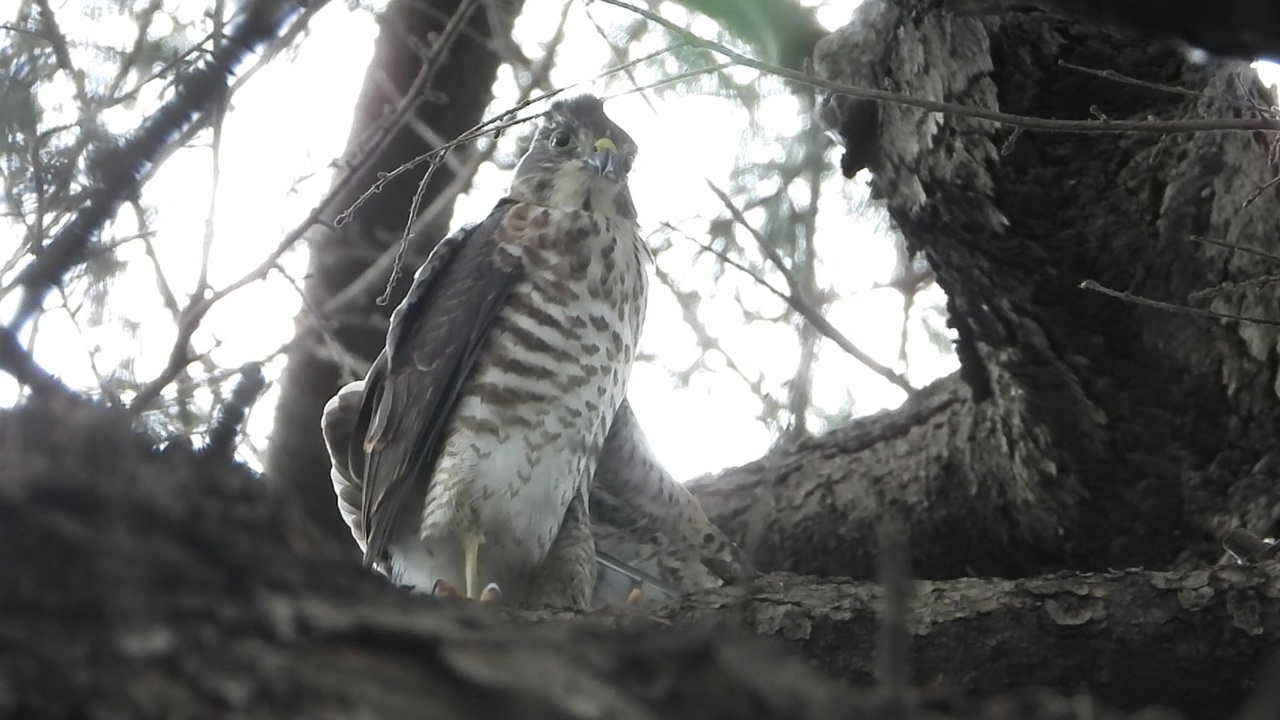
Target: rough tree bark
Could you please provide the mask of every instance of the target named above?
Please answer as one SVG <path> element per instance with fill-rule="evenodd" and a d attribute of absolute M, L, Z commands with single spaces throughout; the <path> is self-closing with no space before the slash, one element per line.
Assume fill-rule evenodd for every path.
<path fill-rule="evenodd" d="M 914 250 L 925 254 L 947 292 L 964 370 L 919 393 L 904 407 L 772 454 L 759 462 L 694 484 L 708 510 L 752 550 L 762 567 L 867 578 L 875 558 L 875 521 L 892 507 L 911 523 L 916 574 L 932 578 L 982 575 L 1018 576 L 1067 568 L 1198 566 L 1218 558 L 1217 540 L 1231 527 L 1273 535 L 1280 513 L 1275 482 L 1278 334 L 1274 327 L 1142 307 L 1078 287 L 1084 281 L 1179 305 L 1198 289 L 1221 289 L 1202 307 L 1275 320 L 1276 285 L 1255 280 L 1275 272 L 1272 260 L 1194 240 L 1200 236 L 1274 254 L 1280 251 L 1274 230 L 1280 215 L 1269 152 L 1275 132 L 1091 133 L 1014 132 L 988 122 L 927 113 L 915 108 L 837 100 L 826 112 L 847 135 L 849 171 L 869 165 L 872 185 Z M 1064 119 L 1167 120 L 1258 116 L 1248 102 L 1271 103 L 1246 64 L 1189 61 L 1176 49 L 1030 12 L 985 16 L 911 15 L 891 4 L 869 3 L 859 23 L 822 41 L 816 70 L 831 80 L 1029 116 Z M 1063 62 L 1209 94 L 1204 97 L 1159 91 L 1086 74 Z"/>
<path fill-rule="evenodd" d="M 1225 717 L 1259 682 L 1263 658 L 1280 641 L 1280 566 L 1212 567 L 1219 535 L 1230 527 L 1270 534 L 1280 512 L 1275 477 L 1277 331 L 1272 327 L 1155 311 L 1076 289 L 1083 279 L 1173 303 L 1201 287 L 1225 287 L 1209 303 L 1219 311 L 1276 316 L 1271 284 L 1230 285 L 1271 273 L 1263 258 L 1190 241 L 1197 234 L 1274 252 L 1277 202 L 1273 189 L 1245 203 L 1271 176 L 1265 135 L 1221 132 L 1173 135 L 1012 133 L 987 123 L 899 106 L 833 105 L 850 147 L 848 169 L 868 164 L 876 190 L 914 248 L 926 254 L 950 296 L 965 371 L 918 394 L 906 407 L 808 441 L 697 485 L 708 507 L 769 569 L 867 578 L 877 551 L 873 530 L 884 515 L 898 515 L 911 529 L 915 581 L 905 620 L 917 682 L 983 696 L 1039 685 L 1067 694 L 1086 690 L 1123 709 L 1163 703 L 1194 717 Z M 684 597 L 653 614 L 526 615 L 403 594 L 360 571 L 344 553 L 312 544 L 260 485 L 178 449 L 162 456 L 99 410 L 44 407 L 0 418 L 0 717 L 885 717 L 899 699 L 850 689 L 886 672 L 873 663 L 880 589 L 873 583 L 772 573 L 747 584 Z M 1113 119 L 1234 117 L 1254 112 L 1223 101 L 1257 86 L 1240 66 L 1189 63 L 1173 49 L 1026 10 L 991 16 L 949 16 L 931 2 L 868 5 L 856 24 L 821 43 L 816 68 L 827 78 L 1040 117 Z M 1088 703 L 1051 694 L 1024 694 L 974 706 L 942 694 L 908 717 L 1115 717 Z M 1178 95 L 1097 78 L 1059 65 L 1060 60 L 1211 93 L 1209 97 Z M 745 627 L 805 655 L 809 668 L 735 636 Z"/>
<path fill-rule="evenodd" d="M 703 592 L 647 615 L 637 611 L 576 617 L 569 613 L 524 613 L 404 593 L 360 568 L 347 554 L 309 543 L 285 505 L 244 469 L 179 446 L 157 452 L 129 427 L 129 417 L 80 402 L 61 402 L 0 414 L 0 573 L 0 717 L 11 718 L 609 718 L 883 718 L 903 699 L 855 689 L 837 678 L 863 685 L 879 674 L 873 652 L 883 592 L 874 584 L 773 574 L 748 585 Z M 1202 717 L 1218 717 L 1239 702 L 1241 657 L 1255 658 L 1280 635 L 1280 567 L 1170 573 L 1130 572 L 1017 580 L 974 579 L 915 583 L 916 602 L 906 618 L 918 679 L 934 686 L 925 709 L 892 717 L 1117 718 L 1080 699 L 1021 689 L 1037 685 L 1087 689 L 1136 707 L 1158 701 Z M 978 704 L 953 690 L 998 696 Z M 778 648 L 785 644 L 805 655 L 809 665 Z M 745 636 L 744 629 L 774 638 L 770 644 Z"/>
<path fill-rule="evenodd" d="M 357 106 L 344 161 L 349 165 L 368 153 L 374 142 L 381 143 L 335 205 L 337 214 L 345 211 L 383 175 L 476 126 L 492 98 L 492 86 L 502 57 L 494 49 L 510 42 L 510 29 L 523 0 L 393 0 L 381 16 L 381 30 Z M 329 461 L 318 431 L 322 407 L 342 383 L 355 379 L 348 370 L 345 376 L 333 348 L 316 329 L 315 312 L 352 286 L 387 248 L 399 242 L 426 167 L 422 166 L 382 185 L 381 190 L 364 201 L 346 223 L 335 229 L 332 216 L 306 236 L 311 253 L 305 292 L 308 303 L 297 319 L 298 330 L 307 336 L 289 352 L 266 463 L 268 477 L 305 517 L 323 531 L 317 535 L 346 545 L 350 535 L 339 517 L 328 477 Z M 347 299 L 337 316 L 325 317 L 325 334 L 346 352 L 369 363 L 385 339 L 387 316 L 409 287 L 402 278 L 385 308 L 374 305 L 390 273 L 384 270 L 363 291 Z M 448 234 L 453 199 L 449 199 L 410 242 L 404 260 L 405 272 L 411 274 L 438 240 Z M 423 209 L 443 194 L 456 175 L 443 164 L 421 190 Z M 408 121 L 387 132 L 388 117 L 419 78 L 425 80 L 418 89 Z M 439 39 L 461 8 L 469 14 L 456 38 L 440 53 L 436 48 Z M 429 128 L 440 140 L 424 137 L 421 127 Z"/>
<path fill-rule="evenodd" d="M 913 571 L 920 577 L 1025 576 L 1065 569 L 1205 568 L 1223 554 L 1217 542 L 1232 527 L 1274 536 L 1280 518 L 1280 487 L 1276 484 L 1277 332 L 1274 327 L 1151 309 L 1079 288 L 1084 280 L 1156 300 L 1184 305 L 1196 290 L 1219 289 L 1202 307 L 1276 320 L 1276 284 L 1256 280 L 1275 273 L 1274 262 L 1253 254 L 1194 241 L 1199 236 L 1271 253 L 1280 252 L 1272 147 L 1278 133 L 1091 134 L 1024 132 L 962 117 L 940 117 L 915 108 L 838 99 L 824 112 L 845 136 L 847 173 L 869 166 L 872 186 L 915 251 L 924 253 L 946 291 L 964 370 L 919 393 L 901 410 L 870 418 L 693 485 L 711 516 L 748 548 L 761 568 L 867 579 L 875 566 L 877 522 L 889 511 L 911 526 Z M 1126 120 L 1258 117 L 1251 103 L 1274 104 L 1246 64 L 1190 61 L 1179 50 L 1032 11 L 959 16 L 925 10 L 926 3 L 866 4 L 855 24 L 819 43 L 816 72 L 829 80 L 1040 118 Z M 1241 650 L 1248 632 L 1224 628 L 1180 644 L 1206 657 Z M 1199 96 L 1165 92 L 1086 74 L 1063 62 L 1207 94 Z M 1252 681 L 1262 646 L 1232 660 L 1236 696 Z M 1023 647 L 1023 661 L 1060 667 L 1063 659 L 1049 643 Z M 1050 684 L 1064 690 L 1085 679 L 1065 671 Z M 1137 697 L 1117 687 L 1103 694 L 1123 706 Z M 1168 675 L 1173 686 L 1219 666 Z"/>

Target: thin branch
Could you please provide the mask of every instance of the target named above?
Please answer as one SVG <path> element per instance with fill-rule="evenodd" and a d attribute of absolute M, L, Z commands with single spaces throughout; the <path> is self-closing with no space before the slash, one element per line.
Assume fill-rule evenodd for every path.
<path fill-rule="evenodd" d="M 280 273 L 293 289 L 300 299 L 310 318 L 311 324 L 307 329 L 309 334 L 318 332 L 322 341 L 340 367 L 354 377 L 363 375 L 368 369 L 368 361 L 363 362 L 353 354 L 347 351 L 338 338 L 336 329 L 330 319 L 334 313 L 326 313 L 316 305 L 295 278 L 282 270 Z"/>
<path fill-rule="evenodd" d="M 1214 287 L 1196 291 L 1188 294 L 1188 300 L 1204 300 L 1229 291 L 1249 288 L 1272 283 L 1280 282 L 1280 275 L 1264 275 L 1243 280 L 1223 282 Z"/>
<path fill-rule="evenodd" d="M 729 58 L 741 65 L 835 94 L 859 99 L 891 102 L 920 108 L 925 110 L 986 121 L 1027 130 L 1081 133 L 1116 133 L 1127 132 L 1169 134 L 1215 131 L 1280 131 L 1280 119 L 1275 118 L 1182 120 L 1171 121 L 1059 120 L 1010 114 L 977 107 L 931 100 L 868 88 L 862 88 L 834 82 L 750 57 L 714 41 L 704 39 L 651 11 L 620 0 L 598 0 L 604 3 L 628 10 L 662 26 L 683 39 L 690 45 L 710 50 Z"/>
<path fill-rule="evenodd" d="M 1255 189 L 1253 193 L 1242 202 L 1242 207 L 1248 207 L 1261 197 L 1263 193 L 1280 183 L 1280 175 L 1277 175 Z"/>
<path fill-rule="evenodd" d="M 123 202 L 141 186 L 142 179 L 173 147 L 174 138 L 200 124 L 210 103 L 224 100 L 226 83 L 256 51 L 272 48 L 291 29 L 304 25 L 326 0 L 315 0 L 306 6 L 293 0 L 254 0 L 243 17 L 232 27 L 230 34 L 234 39 L 215 51 L 211 59 L 179 77 L 176 94 L 121 144 L 103 148 L 91 163 L 90 172 L 98 176 L 97 190 L 89 195 L 74 217 L 63 225 L 54 238 L 18 276 L 23 295 L 8 325 L 18 329 L 39 312 L 48 293 L 71 268 L 82 262 L 85 253 Z"/>
<path fill-rule="evenodd" d="M 1242 101 L 1221 96 L 1165 84 L 1145 81 L 1127 76 L 1110 69 L 1100 70 L 1071 63 L 1065 60 L 1059 60 L 1057 64 L 1061 67 L 1119 83 L 1135 86 L 1162 92 L 1222 103 L 1245 110 L 1260 112 L 1274 118 L 1278 115 L 1274 109 L 1260 107 L 1255 103 Z"/>
<path fill-rule="evenodd" d="M 1089 279 L 1080 283 L 1079 288 L 1094 291 L 1137 305 L 1150 307 L 1195 316 L 1217 319 L 1252 323 L 1267 326 L 1273 326 L 1280 327 L 1280 320 L 1246 316 L 1216 312 L 1212 310 L 1197 308 L 1154 300 L 1135 295 L 1126 291 L 1118 291 L 1105 287 L 1093 280 Z"/>
<path fill-rule="evenodd" d="M 181 316 L 182 311 L 178 305 L 177 298 L 170 285 L 165 275 L 163 266 L 160 261 L 152 240 L 149 236 L 142 236 L 144 253 L 151 263 L 156 282 L 157 290 L 165 307 L 169 312 L 175 323 Z"/>
<path fill-rule="evenodd" d="M 315 311 L 316 318 L 331 317 L 360 302 L 379 283 L 384 281 L 401 255 L 400 246 L 389 244 L 386 250 L 353 281 L 326 302 L 323 307 Z M 455 176 L 450 185 L 437 195 L 428 206 L 414 217 L 408 231 L 408 236 L 414 236 L 436 221 L 446 208 L 451 207 L 455 198 L 471 186 L 474 176 L 481 166 L 491 159 L 497 147 L 496 142 L 453 167 Z M 540 99 L 544 99 L 562 91 L 548 86 L 550 72 L 554 66 L 557 50 L 563 41 L 570 3 L 566 3 L 556 28 L 547 44 L 541 60 L 528 70 L 529 80 L 521 89 L 515 105 L 493 119 L 506 117 Z M 466 132 L 464 136 L 480 137 L 474 132 L 485 127 L 487 121 Z M 440 148 L 456 147 L 461 143 L 456 140 L 449 143 L 440 143 Z M 530 98 L 534 90 L 545 90 L 538 98 Z M 652 57 L 671 49 L 667 48 L 645 57 Z M 301 333 L 315 328 L 302 328 Z"/>
<path fill-rule="evenodd" d="M 479 123 L 450 142 L 410 160 L 390 171 L 379 173 L 377 181 L 369 188 L 349 207 L 335 218 L 334 225 L 340 227 L 350 220 L 355 210 L 392 180 L 424 163 L 440 161 L 444 155 L 453 149 L 490 134 L 499 134 L 507 129 L 523 124 L 538 117 L 541 113 L 528 116 L 517 116 L 519 112 L 534 104 L 623 70 L 639 62 L 684 46 L 680 44 L 665 48 L 640 59 L 609 68 L 593 77 L 546 91 L 518 102 L 506 110 Z"/>
<path fill-rule="evenodd" d="M 1280 255 L 1270 253 L 1254 248 L 1200 236 L 1191 236 L 1189 239 L 1193 242 L 1218 247 L 1251 255 L 1274 262 L 1280 263 Z"/>
<path fill-rule="evenodd" d="M 683 319 L 695 336 L 698 345 L 703 351 L 703 356 L 709 352 L 717 352 L 724 361 L 727 368 L 739 377 L 755 397 L 761 401 L 762 409 L 758 419 L 763 423 L 767 423 L 770 417 L 776 415 L 779 404 L 770 397 L 763 384 L 763 377 L 750 378 L 746 372 L 721 345 L 719 340 L 706 327 L 697 314 L 697 305 L 702 298 L 696 293 L 685 292 L 679 289 L 673 278 L 660 267 L 655 264 L 654 268 L 656 277 L 669 289 L 676 298 L 681 310 Z M 677 373 L 677 377 L 683 377 L 697 369 L 700 365 L 705 368 L 705 361 L 700 357 L 683 373 Z"/>
<path fill-rule="evenodd" d="M 221 144 L 223 124 L 228 106 L 225 102 L 215 103 L 211 111 L 210 125 L 212 134 L 210 145 L 211 157 L 209 201 L 205 221 L 198 276 L 192 297 L 202 297 L 209 288 L 208 279 L 209 266 L 215 234 L 217 201 L 221 172 Z M 223 25 L 224 0 L 217 0 L 212 13 L 214 25 L 213 31 L 215 51 L 226 39 L 222 37 Z"/>
<path fill-rule="evenodd" d="M 440 56 L 449 49 L 475 8 L 477 0 L 461 0 L 457 9 L 450 18 L 435 44 L 424 58 L 418 73 L 388 118 L 374 127 L 375 139 L 348 171 L 348 175 L 362 175 L 383 152 L 414 110 L 441 63 L 437 62 Z M 371 188 L 357 198 L 355 202 L 335 218 L 335 225 L 341 227 L 363 203 L 399 173 L 399 168 L 391 173 L 379 173 L 379 181 Z M 427 154 L 429 156 L 441 151 L 447 152 L 447 145 Z"/>
<path fill-rule="evenodd" d="M 735 67 L 736 63 L 727 62 L 695 69 L 664 77 L 646 85 L 641 86 L 637 85 L 631 89 L 610 96 L 606 99 L 641 93 L 660 87 L 707 74 L 720 72 L 728 68 Z"/>
<path fill-rule="evenodd" d="M 792 273 L 786 267 L 782 259 L 757 230 L 750 224 L 731 198 L 714 184 L 708 181 L 708 185 L 731 214 L 735 222 L 748 231 L 756 241 L 761 250 L 787 282 L 790 292 L 784 293 L 768 284 L 764 286 L 786 302 L 821 333 L 850 355 L 880 376 L 910 394 L 917 390 L 909 381 L 888 367 L 881 364 L 859 349 L 831 324 L 816 308 L 800 295 L 800 285 Z"/>

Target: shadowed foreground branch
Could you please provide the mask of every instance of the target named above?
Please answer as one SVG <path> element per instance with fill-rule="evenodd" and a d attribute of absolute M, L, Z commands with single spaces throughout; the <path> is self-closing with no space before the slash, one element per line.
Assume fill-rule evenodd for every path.
<path fill-rule="evenodd" d="M 836 678 L 870 683 L 879 589 L 871 584 L 770 575 L 749 586 L 722 589 L 683 599 L 648 617 L 637 612 L 612 614 L 521 613 L 405 594 L 319 546 L 309 546 L 262 483 L 245 471 L 179 448 L 158 452 L 119 415 L 72 400 L 0 415 L 4 486 L 0 500 L 0 673 L 0 715 L 52 718 L 77 716 L 136 717 L 418 717 L 800 718 L 878 716 L 877 695 L 825 677 L 776 646 L 786 642 Z M 1095 688 L 1104 698 L 1135 707 L 1158 699 L 1202 716 L 1239 704 L 1264 651 L 1280 634 L 1280 572 L 1274 566 L 1191 573 L 1124 573 L 1008 581 L 976 579 L 916 583 L 910 620 L 918 680 L 979 694 L 1007 693 L 1031 685 Z M 995 705 L 943 703 L 919 717 L 993 717 Z M 1023 695 L 1028 717 L 1050 716 L 1072 705 L 1052 694 Z M 779 640 L 773 644 L 747 637 L 744 628 Z M 1137 653 L 1145 663 L 1123 662 Z"/>

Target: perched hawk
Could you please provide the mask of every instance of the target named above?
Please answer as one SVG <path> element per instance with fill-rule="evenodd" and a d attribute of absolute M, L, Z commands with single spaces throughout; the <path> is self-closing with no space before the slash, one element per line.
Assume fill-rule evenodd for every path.
<path fill-rule="evenodd" d="M 584 97 L 553 104 L 517 168 L 511 191 L 482 223 L 466 227 L 442 241 L 421 268 L 404 302 L 393 313 L 386 346 L 364 380 L 343 388 L 326 406 L 322 427 L 330 451 L 339 506 L 366 558 L 400 583 L 420 588 L 461 587 L 473 599 L 494 583 L 507 603 L 585 607 L 597 582 L 597 533 L 604 570 L 596 597 L 647 584 L 660 594 L 708 586 L 741 569 L 737 549 L 710 523 L 690 494 L 655 464 L 623 400 L 645 310 L 649 251 L 639 236 L 626 178 L 637 149 L 628 135 L 608 119 L 598 98 Z M 591 486 L 608 435 L 610 456 L 603 489 Z M 596 503 L 614 523 L 593 532 L 591 517 Z M 617 416 L 627 434 L 609 434 Z"/>
<path fill-rule="evenodd" d="M 340 501 L 351 504 L 353 532 L 363 541 L 365 562 L 385 565 L 395 581 L 421 588 L 460 587 L 474 600 L 493 583 L 509 603 L 585 607 L 595 583 L 595 546 L 589 523 L 587 495 L 600 450 L 625 393 L 645 312 L 650 252 L 639 235 L 626 177 L 637 151 L 632 139 L 606 116 L 600 100 L 587 96 L 555 103 L 540 124 L 528 153 L 520 161 L 509 193 L 483 221 L 444 238 L 419 270 L 405 300 L 392 314 L 386 345 L 365 379 L 348 455 L 353 493 L 338 487 Z"/>

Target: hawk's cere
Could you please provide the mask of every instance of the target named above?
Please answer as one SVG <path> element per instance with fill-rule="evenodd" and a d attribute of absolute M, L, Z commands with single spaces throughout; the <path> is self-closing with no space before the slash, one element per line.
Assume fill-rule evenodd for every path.
<path fill-rule="evenodd" d="M 645 310 L 649 252 L 639 236 L 626 178 L 637 149 L 628 135 L 606 117 L 599 99 L 584 97 L 553 104 L 520 165 L 509 193 L 484 221 L 445 238 L 420 270 L 405 300 L 393 314 L 386 347 L 364 380 L 346 386 L 327 404 L 322 422 L 340 508 L 366 558 L 403 584 L 431 590 L 441 580 L 475 598 L 487 583 L 497 583 L 505 602 L 585 606 L 597 578 L 597 543 L 601 570 L 595 604 L 620 599 L 642 582 L 650 596 L 705 587 L 746 572 L 738 550 L 710 523 L 692 495 L 657 464 L 623 399 Z"/>

